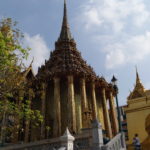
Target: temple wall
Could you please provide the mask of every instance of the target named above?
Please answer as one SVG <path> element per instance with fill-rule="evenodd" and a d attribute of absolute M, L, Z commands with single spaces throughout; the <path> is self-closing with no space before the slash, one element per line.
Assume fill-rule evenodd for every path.
<path fill-rule="evenodd" d="M 74 85 L 75 95 L 75 103 L 76 113 L 76 117 L 77 131 L 79 134 L 81 127 L 82 129 L 82 117 L 81 102 L 81 96 L 80 89 L 80 85 L 79 81 L 74 84 L 75 86 Z"/>
<path fill-rule="evenodd" d="M 70 108 L 68 98 L 68 79 L 65 77 L 60 79 L 60 99 L 61 123 L 61 134 L 63 134 L 65 132 L 66 128 L 70 122 L 69 115 Z M 57 108 L 58 107 L 54 107 L 54 82 L 52 81 L 50 81 L 47 87 L 46 94 L 46 126 L 50 126 L 50 132 L 49 136 L 53 136 L 53 134 L 54 120 L 59 118 L 55 118 L 55 111 Z M 80 80 L 78 79 L 74 79 L 74 89 L 75 113 L 76 114 L 75 116 L 77 132 L 78 134 L 82 128 L 82 115 L 81 96 L 81 91 Z M 102 104 L 102 100 L 100 92 L 96 90 L 96 99 L 97 115 L 98 119 L 101 123 L 102 124 L 102 128 L 105 129 L 104 121 L 103 108 Z M 87 103 L 88 109 L 92 112 L 93 112 L 92 103 L 92 97 L 91 86 L 90 82 L 88 85 L 86 82 L 86 89 Z"/>
<path fill-rule="evenodd" d="M 34 122 L 31 121 L 30 125 L 31 131 L 29 134 L 30 134 L 30 139 L 28 140 L 33 141 L 41 140 L 40 139 L 40 134 L 41 133 L 36 131 L 39 130 L 40 131 L 40 127 L 36 127 L 34 126 Z M 41 100 L 39 95 L 36 95 L 34 99 L 32 100 L 33 102 L 32 107 L 31 105 L 32 109 L 33 109 L 42 111 L 41 110 Z"/>
<path fill-rule="evenodd" d="M 60 99 L 61 113 L 61 130 L 62 128 L 61 133 L 63 134 L 65 132 L 66 128 L 68 125 L 67 126 L 68 122 L 68 112 L 69 114 L 68 109 L 69 111 L 68 107 L 69 109 L 68 102 L 68 90 L 67 79 L 65 78 L 63 79 L 61 79 L 60 82 Z"/>
<path fill-rule="evenodd" d="M 102 124 L 102 128 L 105 129 L 104 120 L 103 112 L 102 101 L 99 91 L 97 91 L 96 94 L 97 104 L 98 118 L 99 122 Z"/>
<path fill-rule="evenodd" d="M 127 119 L 128 125 L 127 123 L 128 128 L 129 142 L 128 140 L 129 144 L 132 144 L 133 138 L 136 133 L 138 133 L 139 137 L 142 143 L 148 135 L 146 131 L 145 130 L 145 121 L 146 117 L 150 114 L 150 110 L 149 109 L 145 109 L 145 110 L 136 111 L 131 113 L 127 113 Z"/>
<path fill-rule="evenodd" d="M 97 114 L 98 115 L 97 118 L 100 123 L 101 121 L 101 114 L 100 101 L 100 97 L 97 91 L 96 93 L 96 97 L 97 111 L 98 111 Z"/>
<path fill-rule="evenodd" d="M 82 127 L 82 120 L 81 107 L 81 96 L 79 94 L 75 94 L 75 98 L 76 112 L 76 118 L 77 128 L 77 132 L 79 132 Z"/>
<path fill-rule="evenodd" d="M 87 102 L 87 103 L 89 110 L 93 111 L 92 110 L 92 96 L 91 89 L 88 85 L 86 88 Z"/>
<path fill-rule="evenodd" d="M 50 136 L 54 133 L 52 132 L 53 130 L 54 116 L 54 109 L 57 109 L 55 108 L 54 107 L 54 86 L 53 81 L 50 81 L 48 84 L 46 92 L 46 108 L 45 106 L 46 112 L 46 126 L 50 126 L 51 130 L 50 128 Z"/>
<path fill-rule="evenodd" d="M 145 140 L 148 135 L 146 131 L 145 130 L 145 122 L 146 118 L 150 113 L 150 103 L 147 102 L 150 102 L 150 99 L 146 100 L 146 97 L 142 97 L 141 99 L 134 99 L 129 103 L 129 107 L 125 108 L 126 115 L 127 119 L 128 137 L 129 137 L 128 143 L 131 144 L 134 136 L 136 132 L 138 134 L 141 142 L 142 144 L 143 140 Z"/>

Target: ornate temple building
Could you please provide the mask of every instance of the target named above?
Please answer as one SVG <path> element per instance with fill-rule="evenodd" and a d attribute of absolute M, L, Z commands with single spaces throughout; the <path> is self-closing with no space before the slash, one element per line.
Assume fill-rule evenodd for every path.
<path fill-rule="evenodd" d="M 90 128 L 92 120 L 97 119 L 101 122 L 103 129 L 106 133 L 109 138 L 111 138 L 118 133 L 118 124 L 116 116 L 116 110 L 114 100 L 115 92 L 113 88 L 112 84 L 109 83 L 102 77 L 97 76 L 92 67 L 88 65 L 81 55 L 77 48 L 75 40 L 72 37 L 69 26 L 67 17 L 67 13 L 66 2 L 64 2 L 64 12 L 62 25 L 60 35 L 58 39 L 55 43 L 55 50 L 51 52 L 49 60 L 45 61 L 45 64 L 40 67 L 36 76 L 34 76 L 31 66 L 26 73 L 26 77 L 31 84 L 31 91 L 34 92 L 32 99 L 32 108 L 39 109 L 44 117 L 44 121 L 39 129 L 32 129 L 32 124 L 27 126 L 25 132 L 26 136 L 26 141 L 31 140 L 35 140 L 42 139 L 50 137 L 57 137 L 63 134 L 67 126 L 73 135 L 81 132 L 85 129 Z M 48 126 L 50 130 L 47 130 Z M 110 109 L 110 114 L 108 109 Z"/>
<path fill-rule="evenodd" d="M 150 90 L 146 90 L 140 80 L 138 72 L 136 70 L 136 82 L 135 86 L 133 90 L 128 97 L 127 104 L 126 108 L 125 106 L 124 108 L 126 115 L 127 122 L 128 138 L 128 144 L 132 144 L 134 135 L 137 133 L 139 136 L 141 143 L 145 140 L 148 135 L 147 133 L 149 132 L 145 124 L 146 120 L 146 117 L 147 119 L 149 114 L 150 116 Z M 147 129 L 148 131 L 146 131 Z"/>

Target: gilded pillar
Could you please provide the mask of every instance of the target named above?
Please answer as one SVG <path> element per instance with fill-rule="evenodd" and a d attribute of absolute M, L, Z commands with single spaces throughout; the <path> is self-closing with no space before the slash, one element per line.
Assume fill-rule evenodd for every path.
<path fill-rule="evenodd" d="M 45 137 L 45 111 L 46 111 L 45 109 L 46 105 L 45 107 L 46 103 L 46 83 L 42 83 L 41 92 L 41 106 L 42 104 L 41 109 L 41 113 L 43 117 L 43 121 L 41 125 L 41 139 L 44 139 Z"/>
<path fill-rule="evenodd" d="M 86 89 L 85 80 L 83 77 L 80 82 L 81 82 L 81 100 L 82 114 L 82 126 L 83 128 L 87 128 L 87 124 L 86 121 L 87 123 L 86 113 L 87 109 L 88 111 L 87 104 Z"/>
<path fill-rule="evenodd" d="M 75 102 L 74 93 L 74 89 L 73 76 L 69 75 L 68 78 L 68 111 L 69 109 L 68 116 L 68 120 L 69 128 L 70 128 L 72 132 L 76 132 L 76 121 L 75 106 Z"/>
<path fill-rule="evenodd" d="M 53 137 L 57 137 L 61 135 L 61 115 L 60 100 L 60 79 L 56 77 L 54 79 L 54 106 L 55 110 L 54 108 L 55 112 L 54 113 L 55 115 L 54 120 L 55 118 L 54 123 L 54 128 L 53 132 L 54 131 L 53 135 L 55 136 Z"/>
<path fill-rule="evenodd" d="M 112 138 L 112 132 L 111 125 L 110 121 L 109 114 L 107 106 L 106 95 L 105 90 L 103 87 L 102 92 L 103 105 L 104 117 L 105 127 L 107 136 L 110 138 Z"/>
<path fill-rule="evenodd" d="M 93 120 L 97 119 L 97 108 L 96 99 L 95 88 L 95 84 L 93 81 L 91 85 L 92 87 L 91 91 L 92 89 L 92 116 L 93 114 L 92 118 Z"/>
<path fill-rule="evenodd" d="M 110 92 L 109 103 L 110 109 L 112 120 L 112 125 L 114 132 L 115 136 L 118 132 L 118 124 L 117 119 L 116 110 L 115 106 L 112 92 Z"/>

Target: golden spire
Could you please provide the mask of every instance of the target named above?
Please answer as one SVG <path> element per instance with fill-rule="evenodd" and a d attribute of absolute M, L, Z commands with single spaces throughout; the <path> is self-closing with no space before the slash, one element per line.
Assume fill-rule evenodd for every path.
<path fill-rule="evenodd" d="M 136 83 L 135 88 L 140 89 L 140 88 L 144 89 L 144 87 L 142 83 L 141 82 L 138 72 L 137 67 L 136 68 Z"/>
<path fill-rule="evenodd" d="M 136 84 L 140 83 L 140 80 L 137 68 L 137 65 L 136 67 Z"/>
<path fill-rule="evenodd" d="M 66 0 L 64 0 L 64 12 L 62 26 L 60 35 L 59 40 L 71 40 L 72 39 L 70 30 L 68 22 L 67 13 L 67 11 Z"/>
<path fill-rule="evenodd" d="M 129 99 L 139 98 L 140 97 L 145 96 L 145 90 L 143 84 L 141 83 L 137 68 L 136 66 L 136 83 L 134 88 L 132 92 L 130 92 L 130 94 L 128 98 Z"/>

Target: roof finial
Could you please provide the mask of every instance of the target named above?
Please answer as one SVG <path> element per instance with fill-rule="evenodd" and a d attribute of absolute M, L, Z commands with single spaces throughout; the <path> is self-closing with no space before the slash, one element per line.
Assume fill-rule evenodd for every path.
<path fill-rule="evenodd" d="M 69 27 L 67 15 L 67 11 L 66 0 L 64 0 L 64 12 L 62 26 L 60 35 L 59 40 L 71 40 L 72 39 L 71 34 Z"/>
<path fill-rule="evenodd" d="M 131 91 L 129 97 L 128 95 L 128 100 L 134 99 L 137 98 L 144 96 L 145 96 L 145 89 L 143 85 L 140 80 L 137 68 L 137 66 L 135 66 L 136 72 L 136 83 L 132 92 Z"/>
<path fill-rule="evenodd" d="M 136 83 L 140 82 L 139 74 L 138 73 L 137 66 L 135 66 L 136 68 Z"/>

